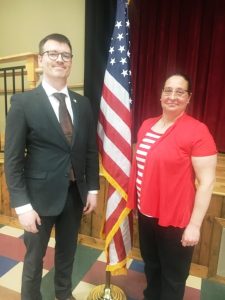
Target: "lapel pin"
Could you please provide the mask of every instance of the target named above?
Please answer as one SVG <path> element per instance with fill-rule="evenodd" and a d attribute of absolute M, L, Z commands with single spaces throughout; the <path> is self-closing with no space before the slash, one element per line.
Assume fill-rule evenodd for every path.
<path fill-rule="evenodd" d="M 77 103 L 77 100 L 75 99 L 72 100 L 76 103 Z"/>

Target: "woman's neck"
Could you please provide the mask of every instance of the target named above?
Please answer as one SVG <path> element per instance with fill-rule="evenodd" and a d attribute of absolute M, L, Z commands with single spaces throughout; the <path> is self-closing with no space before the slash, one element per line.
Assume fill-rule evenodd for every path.
<path fill-rule="evenodd" d="M 184 113 L 185 112 L 180 113 L 179 115 L 175 114 L 170 114 L 163 112 L 161 119 L 161 120 L 165 127 L 166 127 L 174 123 L 175 123 L 176 120 L 181 117 Z"/>
<path fill-rule="evenodd" d="M 178 115 L 174 115 L 163 113 L 161 118 L 153 125 L 152 130 L 158 133 L 162 134 L 166 132 L 168 128 L 169 128 L 175 123 L 178 118 L 182 116 L 184 112 L 183 112 Z"/>

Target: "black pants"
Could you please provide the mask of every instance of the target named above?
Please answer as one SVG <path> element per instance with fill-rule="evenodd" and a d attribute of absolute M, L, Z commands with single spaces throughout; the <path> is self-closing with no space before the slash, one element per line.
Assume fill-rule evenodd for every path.
<path fill-rule="evenodd" d="M 31 233 L 25 231 L 24 237 L 24 241 L 26 248 L 26 254 L 24 260 L 24 265 L 22 279 L 21 300 L 41 300 L 40 286 L 42 277 L 43 259 L 45 255 L 53 226 L 55 225 L 55 238 L 56 242 L 55 247 L 55 276 L 54 280 L 55 284 L 55 294 L 58 299 L 67 299 L 71 294 L 71 289 L 72 287 L 71 280 L 75 251 L 76 251 L 78 231 L 82 215 L 83 207 L 77 188 L 76 184 L 69 187 L 67 199 L 65 206 L 61 214 L 57 216 L 41 217 L 42 224 L 39 228 L 39 232 L 35 234 Z"/>
<path fill-rule="evenodd" d="M 158 225 L 158 219 L 146 217 L 139 212 L 139 226 L 140 248 L 141 254 L 145 264 L 145 273 L 147 282 L 147 286 L 143 293 L 146 300 L 182 300 L 183 298 L 185 287 L 185 283 L 188 276 L 194 247 L 183 247 L 181 243 L 181 239 L 184 229 L 168 226 L 170 227 L 163 227 Z"/>

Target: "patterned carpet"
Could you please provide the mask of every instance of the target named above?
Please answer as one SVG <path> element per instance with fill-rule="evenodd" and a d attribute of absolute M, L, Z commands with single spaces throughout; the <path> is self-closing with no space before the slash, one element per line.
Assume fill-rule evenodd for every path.
<path fill-rule="evenodd" d="M 0 226 L 0 300 L 20 300 L 21 273 L 23 265 L 23 258 L 25 249 L 23 243 L 23 231 L 19 229 L 7 226 Z M 73 280 L 73 294 L 77 300 L 85 300 L 93 288 L 97 285 L 105 283 L 105 261 L 104 254 L 99 250 L 80 245 L 79 245 L 76 254 L 72 280 Z M 112 284 L 116 285 L 122 289 L 126 295 L 128 300 L 139 300 L 143 299 L 142 292 L 145 286 L 145 278 L 143 272 L 143 262 L 135 260 L 130 260 L 128 267 L 128 272 L 127 276 L 116 276 L 112 277 Z M 54 239 L 51 238 L 44 262 L 44 267 L 42 284 L 41 291 L 42 289 L 43 300 L 53 300 L 54 298 L 53 280 L 54 270 L 53 264 L 54 260 Z M 189 276 L 186 287 L 184 300 L 203 300 L 200 295 L 201 285 L 201 279 L 193 276 Z M 218 300 L 218 298 L 214 298 L 213 300 Z"/>

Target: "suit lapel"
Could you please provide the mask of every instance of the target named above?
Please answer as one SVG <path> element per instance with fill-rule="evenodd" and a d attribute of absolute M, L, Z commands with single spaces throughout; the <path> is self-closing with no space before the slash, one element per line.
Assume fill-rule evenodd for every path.
<path fill-rule="evenodd" d="M 72 145 L 74 144 L 78 128 L 79 120 L 79 109 L 78 100 L 76 99 L 71 91 L 69 91 L 69 95 L 71 100 L 71 105 L 73 113 L 73 125 L 74 129 L 73 132 Z"/>
<path fill-rule="evenodd" d="M 41 86 L 37 87 L 36 92 L 37 101 L 39 101 L 43 109 L 43 113 L 47 114 L 46 115 L 47 121 L 51 123 L 50 128 L 52 128 L 51 131 L 54 130 L 60 135 L 60 138 L 64 140 L 68 147 L 69 144 L 63 132 L 60 124 L 58 120 L 50 102 L 47 95 L 44 90 L 42 86 L 40 85 Z"/>

